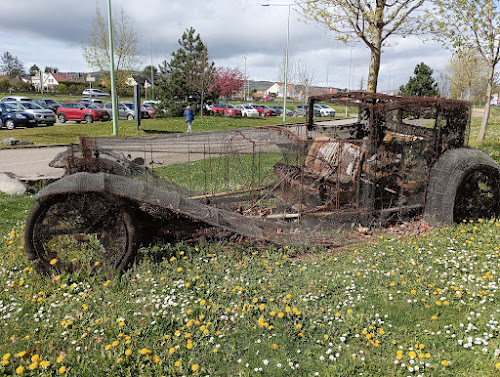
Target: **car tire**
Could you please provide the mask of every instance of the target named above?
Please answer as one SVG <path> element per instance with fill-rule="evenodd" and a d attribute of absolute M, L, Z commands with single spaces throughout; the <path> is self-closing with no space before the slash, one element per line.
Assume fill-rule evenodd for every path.
<path fill-rule="evenodd" d="M 122 199 L 110 194 L 95 192 L 75 192 L 71 193 L 63 193 L 42 198 L 35 202 L 28 216 L 25 229 L 25 251 L 29 259 L 34 260 L 34 268 L 40 273 L 46 274 L 53 273 L 87 271 L 93 272 L 102 269 L 106 271 L 120 271 L 128 267 L 134 260 L 138 247 L 134 212 L 129 203 Z M 69 243 L 88 245 L 90 252 L 96 243 L 101 247 L 85 256 L 83 247 L 80 261 L 68 258 L 67 251 L 63 245 Z M 92 262 L 90 271 L 87 256 Z M 51 262 L 54 258 L 58 259 L 56 265 Z M 86 234 L 82 236 L 82 228 Z"/>
<path fill-rule="evenodd" d="M 15 127 L 15 123 L 12 119 L 9 119 L 5 120 L 4 124 L 8 130 L 13 130 Z"/>
<path fill-rule="evenodd" d="M 91 114 L 86 114 L 84 117 L 85 122 L 91 124 L 89 123 L 93 123 L 94 120 Z"/>
<path fill-rule="evenodd" d="M 424 212 L 424 219 L 431 224 L 451 224 L 465 220 L 473 220 L 481 218 L 488 218 L 500 215 L 500 167 L 496 162 L 483 152 L 475 149 L 460 148 L 447 151 L 441 155 L 431 168 Z"/>
<path fill-rule="evenodd" d="M 127 120 L 134 120 L 134 116 L 132 114 L 128 114 L 127 116 Z"/>
<path fill-rule="evenodd" d="M 59 123 L 65 123 L 67 121 L 66 116 L 62 113 L 58 114 L 57 116 Z"/>

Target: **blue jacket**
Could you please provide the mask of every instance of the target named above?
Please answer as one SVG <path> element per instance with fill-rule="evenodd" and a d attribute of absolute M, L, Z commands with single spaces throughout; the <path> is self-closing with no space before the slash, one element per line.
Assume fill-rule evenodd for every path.
<path fill-rule="evenodd" d="M 193 110 L 189 109 L 186 109 L 184 112 L 184 116 L 186 117 L 186 121 L 193 121 L 194 119 L 194 114 Z"/>

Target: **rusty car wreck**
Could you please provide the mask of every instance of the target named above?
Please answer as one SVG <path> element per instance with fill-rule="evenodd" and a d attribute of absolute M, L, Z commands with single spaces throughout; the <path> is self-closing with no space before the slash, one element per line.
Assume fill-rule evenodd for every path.
<path fill-rule="evenodd" d="M 268 242 L 328 243 L 329 232 L 344 224 L 358 223 L 367 226 L 419 215 L 432 224 L 449 224 L 465 219 L 497 216 L 500 212 L 500 167 L 483 152 L 467 147 L 470 121 L 470 104 L 462 101 L 430 98 L 406 98 L 361 92 L 310 97 L 307 123 L 301 125 L 262 127 L 188 134 L 160 135 L 130 138 L 82 138 L 79 144 L 73 144 L 50 164 L 66 168 L 66 175 L 42 190 L 37 196 L 27 220 L 24 249 L 38 271 L 92 269 L 105 266 L 113 270 L 124 269 L 132 263 L 140 245 L 161 237 L 168 242 L 198 240 L 202 237 L 236 236 Z M 314 122 L 312 108 L 317 102 L 338 104 L 358 110 L 358 117 L 326 122 Z"/>

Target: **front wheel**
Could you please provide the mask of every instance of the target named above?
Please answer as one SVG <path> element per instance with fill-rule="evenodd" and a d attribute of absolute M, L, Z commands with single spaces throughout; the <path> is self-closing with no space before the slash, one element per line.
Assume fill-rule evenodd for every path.
<path fill-rule="evenodd" d="M 128 114 L 127 116 L 127 120 L 134 120 L 134 116 L 132 114 Z"/>
<path fill-rule="evenodd" d="M 7 119 L 4 124 L 5 124 L 6 128 L 10 130 L 13 130 L 15 127 L 15 122 L 11 119 Z"/>
<path fill-rule="evenodd" d="M 86 114 L 84 117 L 85 122 L 91 124 L 89 123 L 93 123 L 93 118 L 91 114 Z"/>
<path fill-rule="evenodd" d="M 66 121 L 66 117 L 65 115 L 61 113 L 62 114 L 58 114 L 57 118 L 58 117 L 59 124 L 60 123 L 65 123 Z"/>
<path fill-rule="evenodd" d="M 25 232 L 25 250 L 28 258 L 35 261 L 35 268 L 39 273 L 62 272 L 86 272 L 90 274 L 99 269 L 107 269 L 112 271 L 125 269 L 133 260 L 137 250 L 136 231 L 133 219 L 133 211 L 126 201 L 109 194 L 94 192 L 77 192 L 56 195 L 40 199 L 33 205 L 27 220 Z"/>

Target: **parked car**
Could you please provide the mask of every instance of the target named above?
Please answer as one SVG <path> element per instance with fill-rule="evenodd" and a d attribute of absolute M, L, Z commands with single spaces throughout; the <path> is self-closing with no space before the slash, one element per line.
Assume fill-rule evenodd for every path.
<path fill-rule="evenodd" d="M 118 102 L 118 119 L 135 120 L 135 106 L 133 102 L 128 101 Z M 108 113 L 111 118 L 113 117 L 112 110 L 112 102 L 106 102 L 103 107 Z M 141 110 L 141 119 L 149 119 L 150 117 L 149 113 L 145 110 Z"/>
<path fill-rule="evenodd" d="M 134 102 L 130 101 L 122 101 L 121 103 L 128 107 L 128 108 L 134 112 L 134 119 L 135 117 L 136 107 Z M 150 119 L 151 117 L 151 116 L 147 110 L 148 109 L 143 108 L 141 104 L 141 119 Z"/>
<path fill-rule="evenodd" d="M 149 113 L 151 119 L 155 118 L 154 117 L 154 113 L 155 111 L 153 107 L 149 104 L 143 104 L 145 103 L 141 104 L 141 107 Z"/>
<path fill-rule="evenodd" d="M 271 106 L 271 108 L 275 110 L 277 114 L 275 115 L 280 116 L 283 114 L 283 107 L 281 106 Z M 293 111 L 287 108 L 286 115 L 289 116 L 293 116 Z"/>
<path fill-rule="evenodd" d="M 331 107 L 327 105 L 319 104 L 315 104 L 314 107 L 315 110 L 318 109 L 320 113 L 320 115 L 318 116 L 325 117 L 335 117 L 336 113 L 336 110 Z"/>
<path fill-rule="evenodd" d="M 63 102 L 57 111 L 57 117 L 59 122 L 64 123 L 68 120 L 73 120 L 79 123 L 79 122 L 84 121 L 88 123 L 91 123 L 95 121 L 108 121 L 110 117 L 107 111 L 98 107 L 93 104 L 88 104 L 87 107 L 83 104 L 76 101 L 72 101 L 70 102 Z"/>
<path fill-rule="evenodd" d="M 31 98 L 23 96 L 10 96 L 6 97 L 3 97 L 0 101 L 1 102 L 31 102 L 32 100 Z"/>
<path fill-rule="evenodd" d="M 293 116 L 296 117 L 303 117 L 307 116 L 309 110 L 308 106 L 304 105 L 299 105 L 294 109 L 293 114 Z M 321 116 L 320 111 L 319 109 L 315 107 L 313 111 L 313 116 L 318 117 L 320 117 Z"/>
<path fill-rule="evenodd" d="M 7 129 L 11 130 L 18 126 L 31 127 L 36 126 L 36 121 L 34 116 L 23 109 L 20 104 L 16 103 L 8 102 L 0 102 L 0 116 L 1 126 L 5 126 Z"/>
<path fill-rule="evenodd" d="M 95 97 L 109 97 L 110 95 L 110 94 L 99 89 L 86 89 L 82 92 L 82 96 Z"/>
<path fill-rule="evenodd" d="M 11 102 L 9 103 L 18 104 L 27 112 L 33 114 L 36 120 L 37 125 L 42 124 L 50 126 L 54 125 L 56 121 L 56 116 L 55 112 L 49 109 L 44 108 L 41 106 L 33 102 L 23 102 L 19 103 L 15 102 Z"/>
<path fill-rule="evenodd" d="M 32 101 L 33 102 L 47 109 L 49 109 L 55 112 L 57 111 L 57 109 L 60 105 L 61 104 L 57 101 L 53 99 L 49 98 L 37 98 Z"/>
<path fill-rule="evenodd" d="M 211 110 L 212 114 L 217 115 L 217 114 L 221 115 L 230 116 L 241 116 L 242 114 L 241 110 L 236 108 L 232 105 L 223 103 L 214 103 L 211 108 Z"/>
<path fill-rule="evenodd" d="M 259 113 L 260 116 L 276 116 L 277 114 L 276 110 L 273 109 L 265 105 L 259 104 L 251 104 L 251 106 L 255 108 Z"/>
<path fill-rule="evenodd" d="M 242 116 L 249 117 L 258 117 L 259 115 L 259 111 L 248 104 L 241 104 L 239 105 L 235 105 L 234 107 L 240 110 L 242 114 Z"/>
<path fill-rule="evenodd" d="M 262 96 L 261 101 L 266 102 L 273 102 L 274 100 L 274 98 L 267 96 L 264 97 L 263 98 Z"/>
<path fill-rule="evenodd" d="M 97 98 L 90 98 L 86 99 L 82 99 L 78 100 L 78 102 L 83 103 L 89 104 L 91 103 L 97 106 L 98 107 L 102 108 L 104 106 L 104 102 L 101 99 Z"/>

